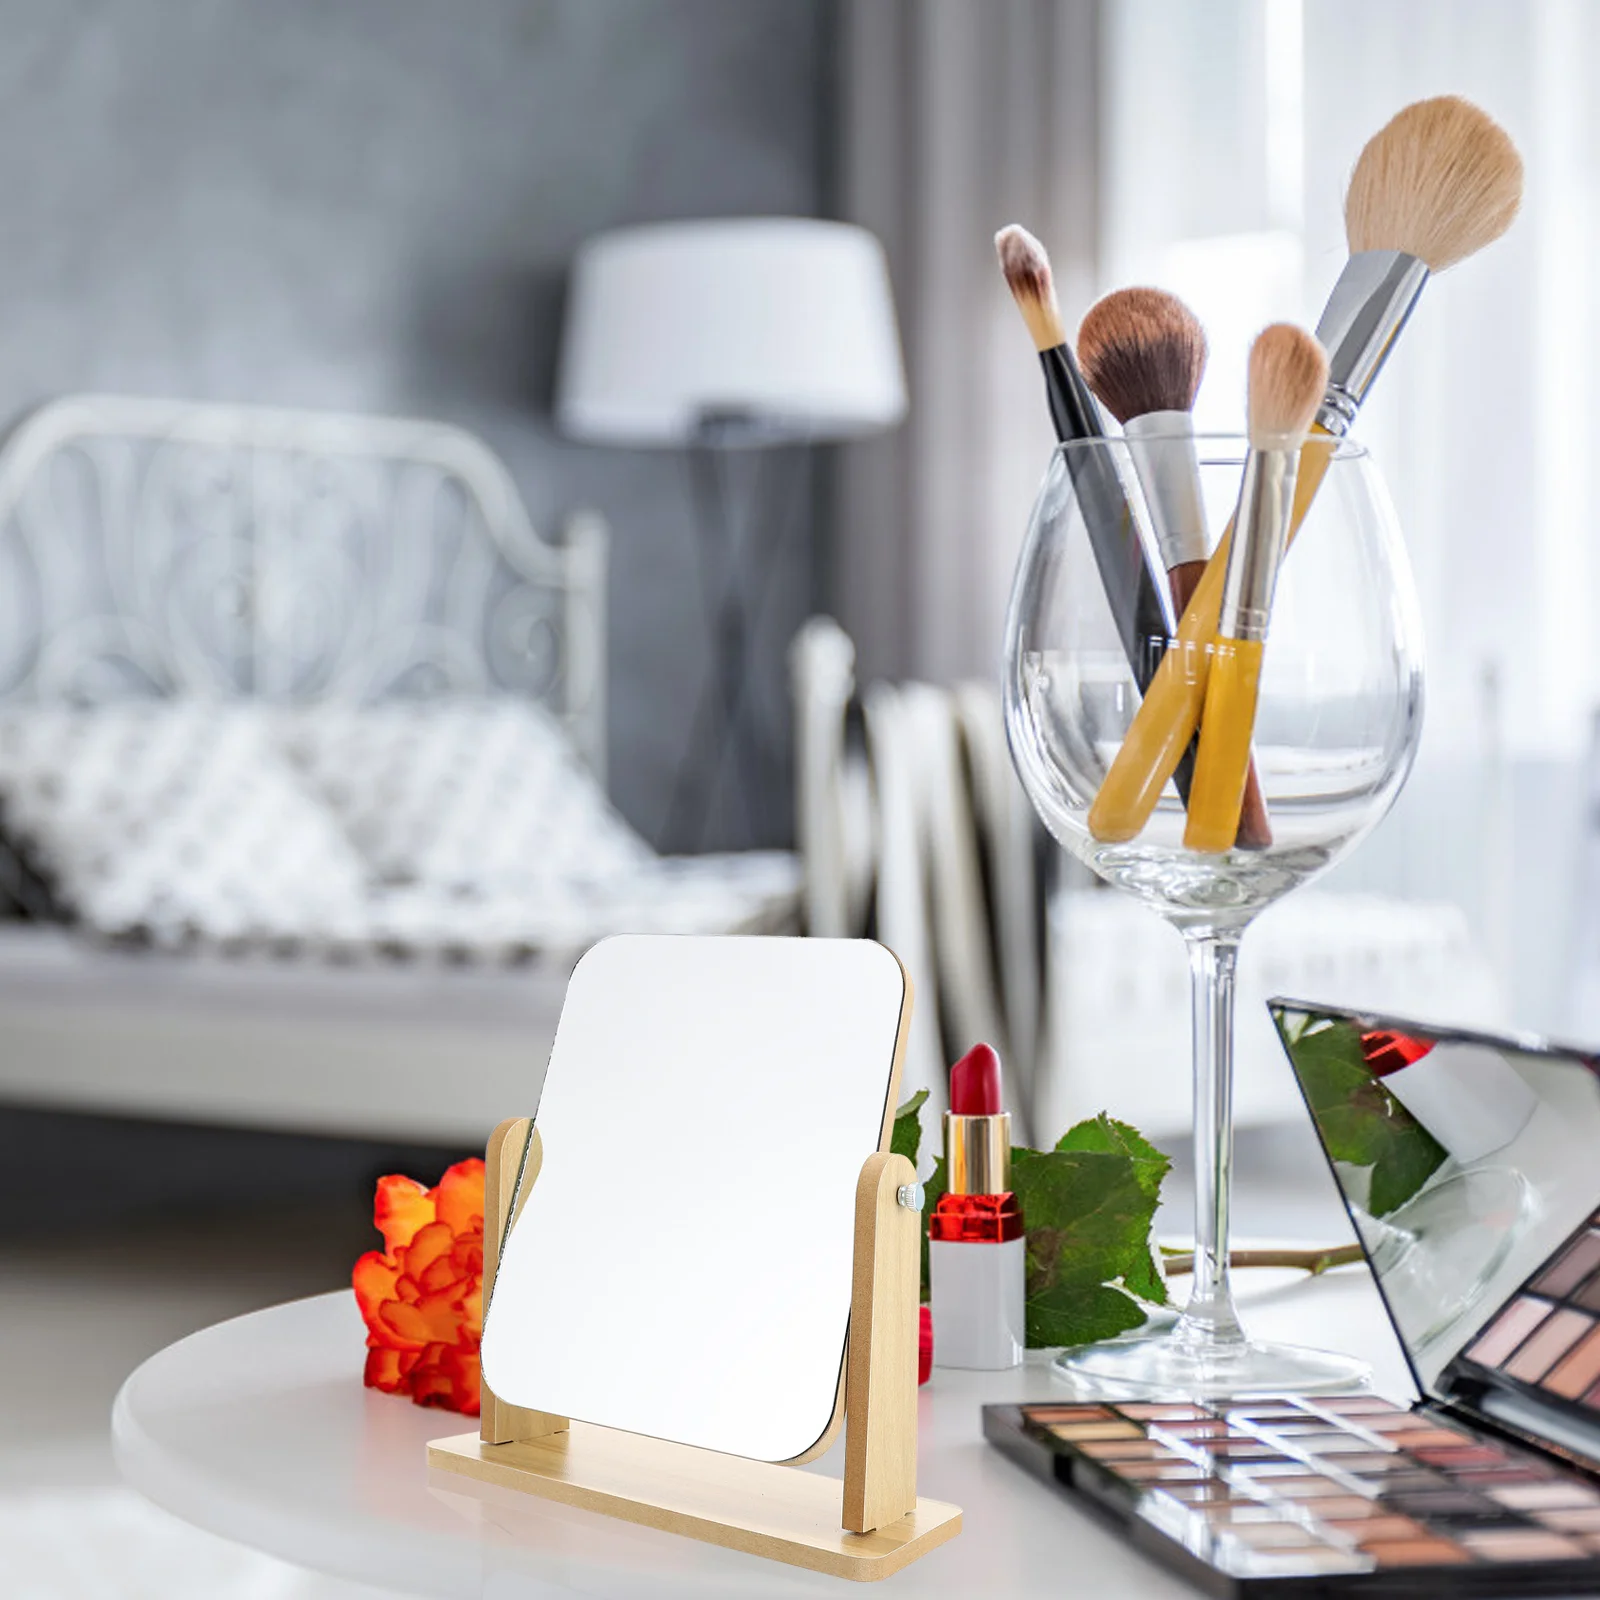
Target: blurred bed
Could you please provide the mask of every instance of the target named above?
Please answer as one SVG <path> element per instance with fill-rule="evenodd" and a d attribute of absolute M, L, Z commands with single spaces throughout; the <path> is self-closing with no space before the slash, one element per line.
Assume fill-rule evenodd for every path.
<path fill-rule="evenodd" d="M 0 1099 L 7 1103 L 434 1143 L 477 1143 L 498 1118 L 533 1105 L 572 959 L 597 938 L 616 931 L 773 931 L 793 921 L 798 868 L 788 855 L 659 859 L 609 807 L 603 792 L 606 534 L 592 514 L 572 517 L 558 545 L 535 534 L 504 465 L 473 435 L 438 423 L 97 396 L 67 396 L 26 418 L 0 449 L 0 863 L 12 915 L 0 924 Z"/>

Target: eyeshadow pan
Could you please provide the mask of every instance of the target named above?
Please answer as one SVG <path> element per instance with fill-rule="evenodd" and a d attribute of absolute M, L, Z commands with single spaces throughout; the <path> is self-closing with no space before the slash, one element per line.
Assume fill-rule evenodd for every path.
<path fill-rule="evenodd" d="M 1117 1475 L 1131 1482 L 1142 1483 L 1196 1482 L 1210 1479 L 1209 1469 L 1183 1461 L 1169 1458 L 1151 1461 L 1120 1461 L 1113 1464 Z"/>
<path fill-rule="evenodd" d="M 1151 1431 L 1183 1440 L 1191 1440 L 1228 1435 L 1228 1425 L 1220 1420 L 1210 1419 L 1203 1421 L 1175 1421 L 1169 1422 L 1151 1421 Z"/>
<path fill-rule="evenodd" d="M 1143 1431 L 1132 1422 L 1112 1421 L 1065 1422 L 1050 1424 L 1049 1431 L 1056 1437 L 1075 1442 L 1081 1441 L 1123 1438 L 1144 1438 Z"/>
<path fill-rule="evenodd" d="M 1501 1313 L 1465 1352 L 1467 1358 L 1491 1368 L 1498 1367 L 1549 1314 L 1553 1308 L 1547 1303 L 1523 1295 L 1513 1302 Z"/>
<path fill-rule="evenodd" d="M 1305 1500 L 1349 1495 L 1346 1487 L 1327 1478 L 1318 1476 L 1276 1478 L 1262 1487 L 1273 1496 L 1296 1500 Z"/>
<path fill-rule="evenodd" d="M 1415 1449 L 1412 1453 L 1419 1460 L 1447 1471 L 1456 1471 L 1467 1467 L 1504 1465 L 1508 1459 L 1504 1451 L 1493 1445 L 1476 1445 L 1463 1441 L 1449 1447 L 1424 1447 Z"/>
<path fill-rule="evenodd" d="M 1111 1462 L 1125 1460 L 1183 1459 L 1158 1442 L 1142 1438 L 1133 1439 L 1094 1440 L 1075 1445 L 1083 1454 L 1095 1460 Z"/>
<path fill-rule="evenodd" d="M 1325 1434 L 1312 1437 L 1295 1439 L 1296 1446 L 1317 1455 L 1333 1455 L 1372 1454 L 1375 1448 L 1373 1442 L 1352 1434 L 1331 1430 Z M 1386 1441 L 1383 1447 L 1386 1451 L 1394 1451 L 1399 1447 Z"/>
<path fill-rule="evenodd" d="M 1422 1448 L 1438 1446 L 1445 1447 L 1463 1447 L 1478 1443 L 1471 1435 L 1435 1425 L 1424 1430 L 1418 1430 L 1395 1444 L 1394 1448 L 1402 1448 L 1415 1452 Z"/>
<path fill-rule="evenodd" d="M 1426 1537 L 1421 1539 L 1378 1544 L 1364 1548 L 1380 1567 L 1461 1564 L 1471 1560 L 1470 1555 L 1458 1545 L 1448 1540 Z"/>
<path fill-rule="evenodd" d="M 1544 1387 L 1565 1398 L 1576 1399 L 1588 1391 L 1600 1378 L 1600 1327 L 1595 1327 L 1554 1368 L 1545 1378 Z"/>
<path fill-rule="evenodd" d="M 1187 1506 L 1200 1507 L 1241 1502 L 1260 1503 L 1253 1498 L 1219 1479 L 1209 1478 L 1198 1482 L 1182 1482 L 1162 1486 L 1161 1492 Z"/>
<path fill-rule="evenodd" d="M 1585 1233 L 1568 1245 L 1561 1255 L 1531 1286 L 1533 1291 L 1559 1299 L 1564 1298 L 1600 1268 L 1600 1232 L 1591 1231 Z"/>
<path fill-rule="evenodd" d="M 1536 1520 L 1547 1527 L 1566 1532 L 1585 1533 L 1600 1533 L 1600 1506 L 1580 1509 L 1557 1509 L 1534 1512 Z"/>
<path fill-rule="evenodd" d="M 1528 1382 L 1538 1382 L 1578 1339 L 1596 1325 L 1593 1317 L 1570 1308 L 1560 1308 L 1547 1318 L 1519 1349 L 1503 1369 L 1509 1376 Z"/>
<path fill-rule="evenodd" d="M 1280 1576 L 1289 1577 L 1322 1573 L 1356 1572 L 1366 1570 L 1366 1564 L 1361 1557 L 1347 1551 L 1318 1546 L 1304 1551 L 1253 1552 L 1250 1559 L 1251 1576 Z"/>
<path fill-rule="evenodd" d="M 1195 1405 L 1163 1403 L 1119 1403 L 1116 1409 L 1126 1417 L 1136 1420 L 1156 1422 L 1194 1420 L 1208 1420 L 1210 1413 Z"/>
<path fill-rule="evenodd" d="M 1393 1402 L 1375 1395 L 1358 1394 L 1345 1396 L 1331 1396 L 1314 1402 L 1320 1409 L 1340 1415 L 1362 1415 L 1398 1412 L 1404 1409 Z"/>
<path fill-rule="evenodd" d="M 1600 1313 L 1600 1273 L 1596 1273 L 1572 1298 L 1575 1303 L 1588 1310 Z"/>
<path fill-rule="evenodd" d="M 1430 1420 L 1415 1413 L 1408 1412 L 1389 1415 L 1378 1415 L 1361 1417 L 1360 1426 L 1370 1431 L 1381 1434 L 1392 1434 L 1431 1428 L 1435 1425 Z"/>
<path fill-rule="evenodd" d="M 1382 1503 L 1353 1495 L 1346 1495 L 1318 1500 L 1314 1506 L 1307 1508 L 1323 1521 L 1338 1520 L 1342 1522 L 1360 1519 L 1367 1519 L 1386 1514 Z"/>
<path fill-rule="evenodd" d="M 1042 1424 L 1099 1420 L 1114 1420 L 1114 1413 L 1104 1405 L 1082 1404 L 1027 1405 L 1023 1409 L 1026 1419 Z"/>
<path fill-rule="evenodd" d="M 1299 1524 L 1286 1521 L 1232 1524 L 1227 1527 L 1227 1536 L 1256 1549 L 1265 1549 L 1322 1546 L 1323 1542 Z"/>
<path fill-rule="evenodd" d="M 1532 1560 L 1555 1560 L 1581 1558 L 1588 1553 L 1578 1542 L 1551 1532 L 1533 1529 L 1510 1529 L 1506 1530 L 1461 1534 L 1461 1542 L 1476 1554 L 1498 1561 Z"/>
<path fill-rule="evenodd" d="M 1491 1497 L 1503 1505 L 1526 1511 L 1584 1507 L 1600 1504 L 1600 1493 L 1575 1480 L 1522 1485 L 1512 1485 L 1492 1488 L 1488 1492 Z"/>
<path fill-rule="evenodd" d="M 1363 1548 L 1370 1543 L 1425 1536 L 1427 1530 L 1412 1518 L 1401 1515 L 1383 1515 L 1347 1524 L 1339 1519 L 1330 1519 L 1329 1526 L 1355 1536 L 1358 1544 Z"/>

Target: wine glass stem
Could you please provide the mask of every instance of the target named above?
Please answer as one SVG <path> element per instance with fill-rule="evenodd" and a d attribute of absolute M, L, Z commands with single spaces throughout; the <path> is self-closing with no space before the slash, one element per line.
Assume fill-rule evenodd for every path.
<path fill-rule="evenodd" d="M 1236 967 L 1239 933 L 1206 929 L 1185 933 L 1190 963 L 1194 1073 L 1193 1153 L 1195 1180 L 1195 1248 L 1191 1298 L 1175 1334 L 1187 1343 L 1208 1347 L 1242 1342 L 1244 1336 L 1233 1304 L 1229 1268 L 1229 1214 L 1233 1152 L 1233 1035 Z"/>

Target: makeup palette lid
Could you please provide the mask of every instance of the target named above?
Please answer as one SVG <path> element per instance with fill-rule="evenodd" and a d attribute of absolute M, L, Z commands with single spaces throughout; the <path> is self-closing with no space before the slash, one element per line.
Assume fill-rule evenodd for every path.
<path fill-rule="evenodd" d="M 1600 1057 L 1543 1040 L 1448 1029 L 1279 998 L 1269 1006 L 1329 1163 L 1417 1384 L 1422 1393 L 1600 1466 Z"/>

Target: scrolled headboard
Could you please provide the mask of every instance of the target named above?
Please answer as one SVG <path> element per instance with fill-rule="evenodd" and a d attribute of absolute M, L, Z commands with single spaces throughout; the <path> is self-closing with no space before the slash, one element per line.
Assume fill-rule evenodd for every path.
<path fill-rule="evenodd" d="M 128 397 L 71 394 L 28 414 L 0 446 L 0 698 L 94 701 L 137 694 L 249 695 L 284 703 L 495 691 L 525 694 L 550 706 L 598 773 L 604 770 L 606 532 L 592 513 L 571 517 L 559 546 L 537 536 L 504 463 L 476 435 L 438 422 Z"/>

